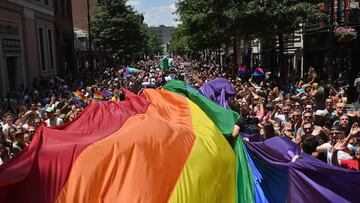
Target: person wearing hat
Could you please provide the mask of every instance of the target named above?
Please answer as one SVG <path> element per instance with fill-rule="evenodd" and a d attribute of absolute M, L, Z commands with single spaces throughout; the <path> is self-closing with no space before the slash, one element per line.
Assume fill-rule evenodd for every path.
<path fill-rule="evenodd" d="M 46 108 L 46 114 L 48 119 L 45 122 L 47 126 L 48 127 L 52 127 L 59 126 L 64 124 L 64 121 L 60 118 L 57 117 L 54 113 L 54 109 L 50 107 Z"/>
<path fill-rule="evenodd" d="M 26 147 L 26 146 L 24 142 L 24 130 L 21 126 L 17 126 L 16 131 L 14 133 L 12 146 L 10 150 L 12 156 L 16 156 L 15 155 L 22 151 L 22 149 Z"/>
<path fill-rule="evenodd" d="M 35 112 L 31 110 L 27 111 L 23 116 L 24 124 L 22 126 L 26 131 L 30 125 L 35 125 L 34 121 L 35 117 Z"/>

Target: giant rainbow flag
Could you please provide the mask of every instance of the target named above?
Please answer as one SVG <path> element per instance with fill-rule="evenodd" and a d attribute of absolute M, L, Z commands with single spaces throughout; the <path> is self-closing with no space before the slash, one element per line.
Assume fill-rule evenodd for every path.
<path fill-rule="evenodd" d="M 200 202 L 306 202 L 347 202 L 356 201 L 354 197 L 359 190 L 359 174 L 327 166 L 301 154 L 299 162 L 289 163 L 289 156 L 299 152 L 296 147 L 284 141 L 271 140 L 263 142 L 244 144 L 241 139 L 237 139 L 233 149 L 229 143 L 234 124 L 239 118 L 238 114 L 221 106 L 202 95 L 196 90 L 188 87 L 186 83 L 178 81 L 172 81 L 165 86 L 163 90 L 146 89 L 141 97 L 123 89 L 126 96 L 125 102 L 92 102 L 81 114 L 78 118 L 67 125 L 52 129 L 42 126 L 37 132 L 31 145 L 14 158 L 0 167 L 0 202 L 144 202 L 148 203 L 177 202 L 185 203 Z M 283 156 L 282 151 L 277 148 L 282 146 L 287 155 Z"/>

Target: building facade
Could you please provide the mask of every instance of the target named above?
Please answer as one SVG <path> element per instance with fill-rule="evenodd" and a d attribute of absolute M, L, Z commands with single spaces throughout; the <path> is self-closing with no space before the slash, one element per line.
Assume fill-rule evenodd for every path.
<path fill-rule="evenodd" d="M 360 68 L 360 9 L 358 0 L 334 0 L 321 4 L 320 8 L 329 15 L 330 19 L 328 23 L 321 22 L 314 24 L 306 25 L 304 35 L 304 65 L 306 69 L 310 67 L 316 68 L 319 74 L 329 79 L 336 79 L 339 73 L 344 71 L 348 72 L 350 82 L 354 80 L 356 76 L 356 72 L 359 72 Z M 357 30 L 358 35 L 356 39 L 346 42 L 338 40 L 334 31 L 338 27 L 351 27 Z"/>
<path fill-rule="evenodd" d="M 278 41 L 276 37 L 272 37 L 265 40 L 256 39 L 251 41 L 251 61 L 250 65 L 253 67 L 260 65 L 266 69 L 274 73 L 275 75 L 280 76 L 279 63 L 278 59 L 279 51 L 279 45 Z M 298 30 L 291 34 L 284 35 L 284 56 L 287 63 L 288 70 L 286 72 L 288 77 L 294 74 L 301 76 L 303 76 L 304 68 L 303 46 L 304 44 L 303 38 L 303 34 L 302 30 Z"/>
<path fill-rule="evenodd" d="M 96 9 L 101 2 L 101 0 L 72 0 L 73 27 L 74 39 L 73 43 L 74 43 L 76 62 L 76 66 L 77 70 L 90 68 L 90 66 L 94 64 L 94 57 L 98 54 L 94 52 L 90 43 L 91 39 L 91 33 L 89 30 L 89 21 L 91 17 L 94 13 Z"/>
<path fill-rule="evenodd" d="M 88 10 L 91 17 L 95 11 L 97 7 L 100 2 L 99 0 L 71 0 L 72 4 L 73 24 L 75 28 L 87 31 L 88 32 L 89 31 L 88 22 Z M 89 6 L 89 7 L 87 6 L 88 4 Z"/>
<path fill-rule="evenodd" d="M 75 65 L 74 56 L 74 39 L 73 26 L 72 9 L 72 5 L 70 0 L 55 0 L 54 3 L 55 27 L 56 41 L 58 74 L 61 76 L 65 76 L 73 74 L 73 69 Z"/>
<path fill-rule="evenodd" d="M 330 21 L 326 22 L 321 21 L 314 24 L 305 24 L 301 25 L 301 30 L 297 31 L 292 34 L 284 36 L 284 55 L 288 67 L 286 71 L 288 78 L 293 75 L 304 77 L 311 66 L 316 69 L 321 78 L 335 80 L 340 72 L 354 73 L 356 74 L 349 74 L 349 82 L 353 81 L 360 70 L 360 11 L 359 0 L 333 0 L 319 4 L 319 9 L 328 15 Z M 279 63 L 278 58 L 279 50 L 278 41 L 275 37 L 262 40 L 255 39 L 251 43 L 251 66 L 258 64 L 262 64 L 267 69 L 278 75 L 281 71 L 278 69 Z M 335 29 L 339 27 L 354 28 L 357 32 L 357 38 L 350 41 L 339 41 L 336 36 Z"/>
<path fill-rule="evenodd" d="M 0 2 L 0 90 L 0 94 L 4 95 L 8 92 L 16 89 L 22 84 L 29 87 L 35 79 L 46 78 L 57 75 L 57 66 L 55 40 L 54 12 L 52 0 L 6 0 Z"/>
<path fill-rule="evenodd" d="M 161 42 L 163 48 L 163 52 L 165 53 L 169 52 L 167 51 L 171 40 L 171 33 L 174 29 L 174 27 L 170 27 L 162 25 L 161 25 L 157 27 L 150 27 L 150 31 L 151 30 L 157 34 L 157 37 Z"/>

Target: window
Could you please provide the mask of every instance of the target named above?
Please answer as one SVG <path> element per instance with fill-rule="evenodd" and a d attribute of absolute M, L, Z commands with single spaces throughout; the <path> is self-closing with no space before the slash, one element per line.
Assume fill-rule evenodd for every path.
<path fill-rule="evenodd" d="M 39 43 L 39 49 L 40 63 L 41 71 L 46 71 L 45 55 L 44 50 L 44 37 L 43 28 L 38 28 L 38 35 L 39 39 L 38 37 Z"/>
<path fill-rule="evenodd" d="M 54 51 L 53 46 L 54 48 L 53 43 L 53 34 L 52 30 L 49 29 L 48 32 L 48 39 L 49 49 L 50 65 L 50 69 L 53 70 L 55 69 L 54 60 Z"/>

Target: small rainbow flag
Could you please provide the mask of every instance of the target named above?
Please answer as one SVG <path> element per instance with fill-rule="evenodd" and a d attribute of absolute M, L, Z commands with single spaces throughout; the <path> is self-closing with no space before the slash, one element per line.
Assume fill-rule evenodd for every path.
<path fill-rule="evenodd" d="M 139 73 L 142 71 L 140 70 L 135 68 L 129 67 L 127 67 L 124 71 L 123 73 L 126 74 L 130 74 Z"/>
<path fill-rule="evenodd" d="M 94 95 L 94 99 L 98 101 L 103 101 L 104 99 L 104 97 L 101 92 L 95 92 Z"/>
<path fill-rule="evenodd" d="M 84 104 L 87 104 L 88 98 L 87 100 L 86 96 L 84 96 L 78 89 L 75 93 L 74 91 L 74 99 Z"/>

